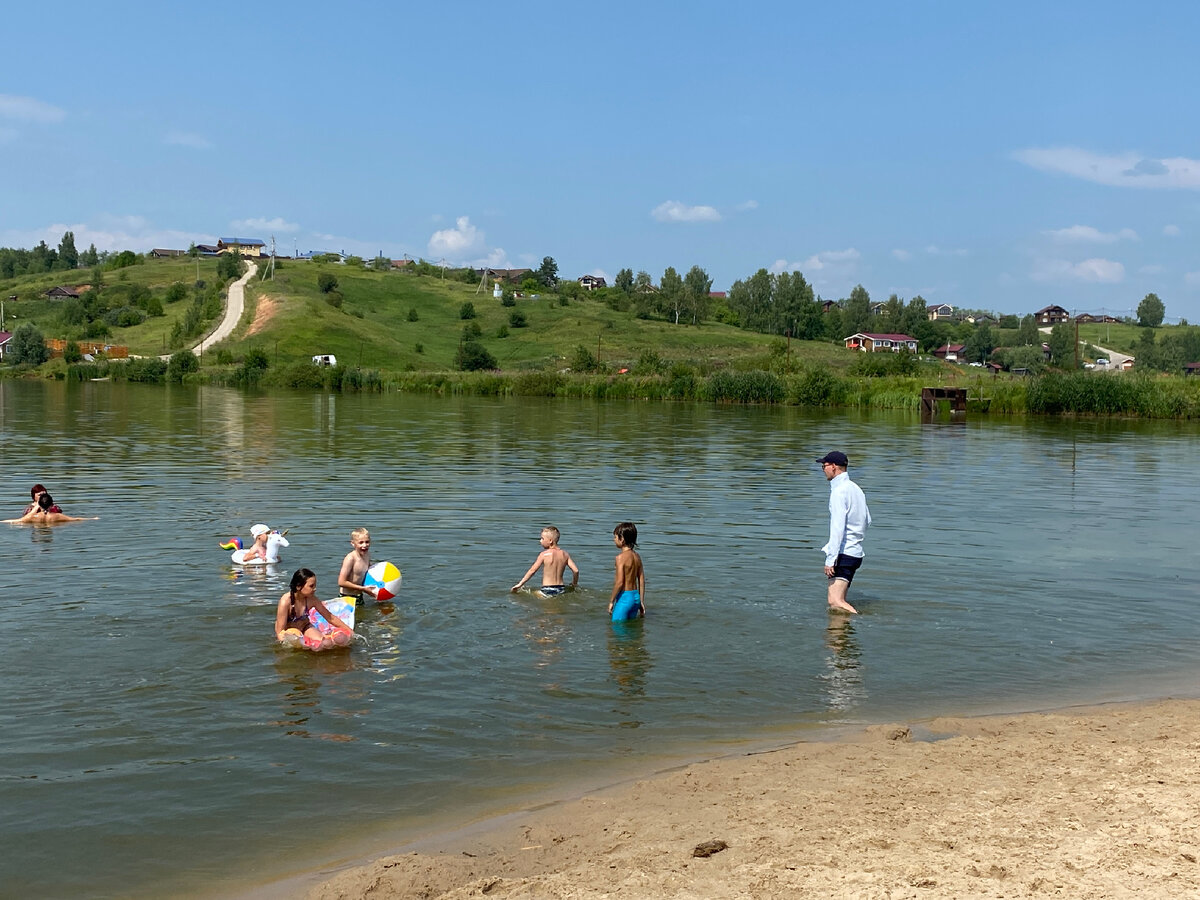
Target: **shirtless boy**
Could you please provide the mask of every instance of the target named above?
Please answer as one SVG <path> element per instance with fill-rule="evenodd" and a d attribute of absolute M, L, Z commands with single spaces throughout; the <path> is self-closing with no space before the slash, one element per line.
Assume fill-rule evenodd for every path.
<path fill-rule="evenodd" d="M 373 599 L 377 598 L 378 588 L 365 585 L 364 580 L 371 564 L 369 550 L 371 542 L 369 532 L 366 528 L 356 528 L 350 534 L 350 539 L 353 549 L 345 556 L 338 577 L 338 587 L 341 595 L 361 600 L 364 593 Z"/>
<path fill-rule="evenodd" d="M 522 579 L 510 589 L 514 593 L 519 591 L 531 577 L 542 567 L 542 587 L 535 593 L 545 598 L 559 596 L 568 589 L 563 582 L 564 570 L 569 568 L 573 574 L 572 589 L 578 585 L 579 570 L 567 552 L 558 546 L 560 531 L 555 527 L 549 526 L 541 530 L 540 543 L 543 549 Z"/>
<path fill-rule="evenodd" d="M 630 522 L 621 522 L 614 528 L 613 541 L 620 551 L 615 558 L 615 577 L 611 600 L 608 609 L 613 621 L 618 621 L 644 617 L 645 576 L 641 557 L 635 550 L 637 539 L 637 526 Z"/>

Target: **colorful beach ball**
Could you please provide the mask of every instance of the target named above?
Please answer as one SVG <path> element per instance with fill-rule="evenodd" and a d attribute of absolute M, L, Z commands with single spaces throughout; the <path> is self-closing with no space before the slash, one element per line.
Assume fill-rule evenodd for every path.
<path fill-rule="evenodd" d="M 398 593 L 401 587 L 402 575 L 400 570 L 390 562 L 379 562 L 369 568 L 364 580 L 366 586 L 378 588 L 377 600 L 382 601 L 393 599 Z"/>

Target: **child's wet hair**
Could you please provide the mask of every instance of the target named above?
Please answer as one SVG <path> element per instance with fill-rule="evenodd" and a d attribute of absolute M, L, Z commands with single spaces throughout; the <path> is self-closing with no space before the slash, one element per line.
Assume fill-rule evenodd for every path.
<path fill-rule="evenodd" d="M 550 534 L 554 542 L 557 543 L 561 536 L 559 529 L 553 526 L 545 526 L 542 530 L 542 534 Z"/>
<path fill-rule="evenodd" d="M 304 586 L 310 578 L 315 578 L 315 573 L 309 569 L 303 567 L 295 571 L 291 579 L 289 590 L 291 598 L 294 602 L 296 592 Z"/>
<path fill-rule="evenodd" d="M 614 527 L 613 534 L 620 539 L 623 545 L 628 548 L 632 548 L 636 546 L 638 535 L 637 527 L 633 522 L 621 522 Z"/>
<path fill-rule="evenodd" d="M 365 537 L 369 537 L 369 530 L 364 527 L 360 527 L 353 529 L 350 533 L 350 540 L 353 542 Z"/>

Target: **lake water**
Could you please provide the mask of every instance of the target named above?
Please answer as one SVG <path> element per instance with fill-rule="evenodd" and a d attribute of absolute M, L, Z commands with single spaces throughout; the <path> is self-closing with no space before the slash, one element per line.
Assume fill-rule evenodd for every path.
<path fill-rule="evenodd" d="M 819 735 L 838 725 L 1198 693 L 1194 512 L 1200 493 L 1194 423 L 969 421 L 966 425 L 923 425 L 910 415 L 826 414 L 788 409 L 397 396 L 247 395 L 225 389 L 0 381 L 1 498 L 18 516 L 32 482 L 43 481 L 68 513 L 102 518 L 52 529 L 0 525 L 0 582 L 10 618 L 0 665 L 0 892 L 14 896 L 232 895 L 306 869 L 386 851 L 400 842 L 587 784 L 610 782 L 681 759 Z M 405 573 L 400 599 L 363 610 L 354 648 L 320 655 L 278 649 L 273 642 L 274 607 L 295 567 L 315 569 L 320 596 L 334 595 L 338 564 L 357 524 L 372 529 L 374 559 L 394 561 Z M 850 593 L 865 614 L 851 621 L 825 613 L 822 562 L 828 488 L 813 458 L 843 448 L 874 514 L 865 563 Z M 646 622 L 614 627 L 605 617 L 613 565 L 612 526 L 623 518 L 638 522 L 648 584 Z M 582 571 L 582 590 L 551 602 L 507 592 L 534 560 L 542 524 L 555 524 Z M 282 565 L 241 574 L 217 545 L 258 521 L 291 531 Z"/>

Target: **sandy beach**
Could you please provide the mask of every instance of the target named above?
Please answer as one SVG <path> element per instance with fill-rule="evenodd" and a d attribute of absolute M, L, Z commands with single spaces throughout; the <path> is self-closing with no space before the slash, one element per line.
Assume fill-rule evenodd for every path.
<path fill-rule="evenodd" d="M 309 891 L 310 898 L 675 898 L 765 898 L 809 896 L 859 898 L 1068 897 L 1200 897 L 1200 700 L 1167 700 L 1034 714 L 942 719 L 872 727 L 846 740 L 791 745 L 780 749 L 702 762 L 503 820 L 503 824 L 428 852 L 402 853 L 338 873 Z M 728 845 L 705 857 L 695 849 L 711 841 Z"/>

